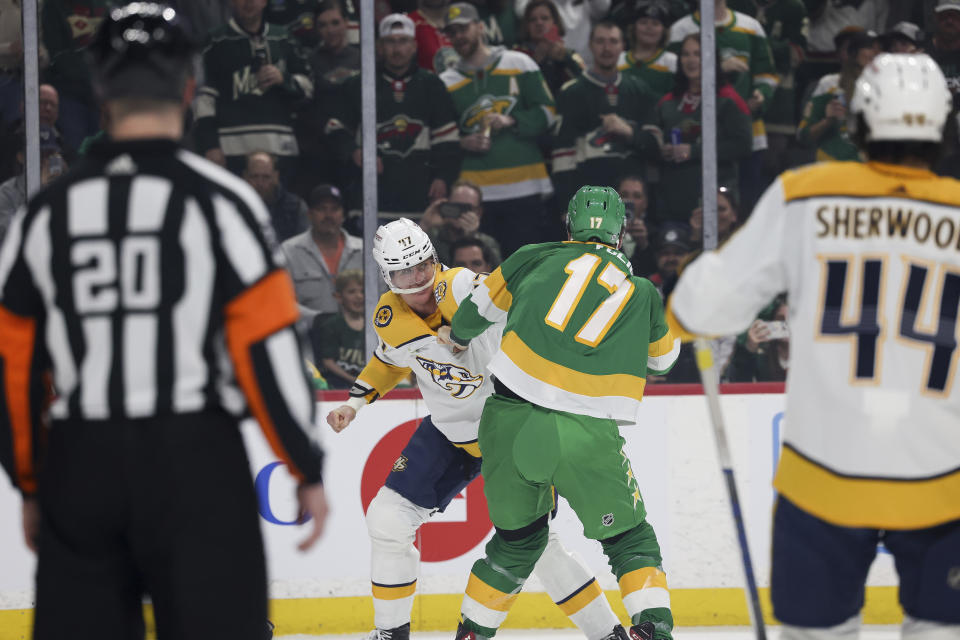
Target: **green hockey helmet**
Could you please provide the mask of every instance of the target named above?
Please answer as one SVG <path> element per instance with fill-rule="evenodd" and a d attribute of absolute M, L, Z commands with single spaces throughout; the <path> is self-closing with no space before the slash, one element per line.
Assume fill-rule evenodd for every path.
<path fill-rule="evenodd" d="M 596 241 L 616 247 L 625 224 L 625 207 L 619 195 L 612 187 L 582 186 L 569 201 L 567 216 L 567 226 L 571 239 L 584 242 Z"/>

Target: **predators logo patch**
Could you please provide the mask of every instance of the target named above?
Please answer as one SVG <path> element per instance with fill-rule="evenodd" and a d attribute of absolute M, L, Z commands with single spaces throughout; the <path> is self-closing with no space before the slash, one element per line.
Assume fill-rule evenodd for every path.
<path fill-rule="evenodd" d="M 405 455 L 400 455 L 394 463 L 392 468 L 392 472 L 404 472 L 407 468 L 408 459 Z"/>
<path fill-rule="evenodd" d="M 469 397 L 483 383 L 484 375 L 475 375 L 463 367 L 452 363 L 439 363 L 416 355 L 416 359 L 423 369 L 430 372 L 433 382 L 450 393 L 453 398 L 462 399 Z"/>
<path fill-rule="evenodd" d="M 378 309 L 375 315 L 374 322 L 377 327 L 385 327 L 390 324 L 393 314 L 391 307 L 386 304 Z"/>
<path fill-rule="evenodd" d="M 440 304 L 445 297 L 447 290 L 447 285 L 446 281 L 441 281 L 435 289 L 434 293 L 437 304 Z"/>

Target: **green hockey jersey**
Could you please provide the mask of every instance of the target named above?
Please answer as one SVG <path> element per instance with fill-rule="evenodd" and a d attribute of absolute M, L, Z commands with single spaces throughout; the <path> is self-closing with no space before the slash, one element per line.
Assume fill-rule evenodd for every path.
<path fill-rule="evenodd" d="M 453 103 L 443 84 L 436 75 L 418 67 L 415 61 L 403 76 L 394 76 L 382 69 L 378 71 L 376 91 L 377 104 L 376 117 L 378 155 L 384 166 L 378 180 L 378 205 L 381 215 L 390 213 L 421 214 L 428 204 L 427 196 L 431 182 L 438 177 L 448 184 L 456 180 L 460 169 L 459 135 Z M 352 167 L 352 154 L 360 146 L 361 92 L 361 76 L 357 74 L 346 80 L 338 93 L 339 101 L 326 125 L 326 133 L 338 151 L 339 161 Z"/>
<path fill-rule="evenodd" d="M 802 59 L 806 48 L 809 23 L 806 6 L 802 0 L 774 0 L 767 2 L 758 2 L 754 0 L 729 0 L 728 5 L 730 9 L 755 17 L 764 28 L 780 81 L 771 101 L 764 111 L 764 122 L 768 133 L 796 135 L 796 106 L 795 69 Z"/>
<path fill-rule="evenodd" d="M 557 101 L 561 124 L 552 154 L 553 178 L 558 201 L 564 203 L 584 184 L 602 185 L 609 184 L 621 174 L 645 174 L 645 161 L 659 161 L 659 143 L 653 132 L 659 131 L 654 123 L 657 98 L 641 80 L 619 72 L 611 83 L 604 83 L 589 71 L 578 79 L 570 81 L 561 92 Z M 610 113 L 617 114 L 633 127 L 633 137 L 629 138 L 608 133 L 602 127 L 602 116 Z"/>
<path fill-rule="evenodd" d="M 803 116 L 798 128 L 798 139 L 802 142 L 816 146 L 816 161 L 862 161 L 861 152 L 851 137 L 846 120 L 833 120 L 827 130 L 821 134 L 818 140 L 814 141 L 810 134 L 811 128 L 826 119 L 826 106 L 836 98 L 847 104 L 845 93 L 839 83 L 839 74 L 828 74 L 822 78 L 804 108 Z"/>
<path fill-rule="evenodd" d="M 514 199 L 536 194 L 550 194 L 552 189 L 543 156 L 536 138 L 549 130 L 556 122 L 556 112 L 553 98 L 536 63 L 529 56 L 517 51 L 493 48 L 487 64 L 481 69 L 470 69 L 461 62 L 455 67 L 443 71 L 440 76 L 453 100 L 457 112 L 461 136 L 482 131 L 484 115 L 493 112 L 509 115 L 516 120 L 515 126 L 492 133 L 492 142 L 489 151 L 483 154 L 467 153 L 463 160 L 461 177 L 475 182 L 482 188 L 484 200 L 491 201 Z"/>
<path fill-rule="evenodd" d="M 551 409 L 635 423 L 648 373 L 660 375 L 670 370 L 680 351 L 680 339 L 673 336 L 667 325 L 660 296 L 651 281 L 631 275 L 630 265 L 621 252 L 600 243 L 561 242 L 528 245 L 514 253 L 464 300 L 452 320 L 451 339 L 464 346 L 494 323 L 505 321 L 500 348 L 487 367 L 502 383 L 529 402 Z"/>
<path fill-rule="evenodd" d="M 754 150 L 766 148 L 766 131 L 762 117 L 766 109 L 770 104 L 779 81 L 768 42 L 763 28 L 757 20 L 747 15 L 731 10 L 726 22 L 716 22 L 716 43 L 720 61 L 734 57 L 745 63 L 748 68 L 747 72 L 731 74 L 731 82 L 744 102 L 748 102 L 756 89 L 764 96 L 764 102 L 758 113 L 754 113 Z M 682 18 L 671 26 L 669 48 L 679 54 L 680 42 L 688 35 L 700 31 L 699 11 Z"/>
<path fill-rule="evenodd" d="M 658 98 L 671 91 L 674 85 L 676 71 L 679 57 L 673 52 L 662 49 L 648 59 L 642 60 L 635 58 L 631 52 L 622 53 L 618 62 L 618 70 L 626 75 L 636 77 L 643 81 Z"/>
<path fill-rule="evenodd" d="M 227 157 L 242 156 L 254 151 L 266 151 L 277 156 L 297 156 L 299 152 L 293 129 L 293 112 L 296 106 L 312 96 L 313 87 L 307 62 L 299 54 L 298 48 L 284 27 L 264 22 L 261 34 L 248 34 L 232 18 L 228 23 L 212 32 L 210 44 L 203 56 L 205 85 L 199 89 L 195 106 L 197 147 L 200 153 L 219 146 Z M 283 74 L 283 83 L 261 91 L 257 83 L 256 69 L 263 64 L 275 65 Z"/>

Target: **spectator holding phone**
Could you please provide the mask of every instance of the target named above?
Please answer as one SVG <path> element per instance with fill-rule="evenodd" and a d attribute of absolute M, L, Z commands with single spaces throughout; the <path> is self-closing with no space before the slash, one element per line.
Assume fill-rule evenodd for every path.
<path fill-rule="evenodd" d="M 630 260 L 635 275 L 648 277 L 657 271 L 657 252 L 650 238 L 655 235 L 656 227 L 651 228 L 652 221 L 649 215 L 649 193 L 647 183 L 639 174 L 628 174 L 621 178 L 616 189 L 624 203 L 627 220 L 621 250 Z"/>
<path fill-rule="evenodd" d="M 738 336 L 736 348 L 728 368 L 727 378 L 732 382 L 784 381 L 787 374 L 790 348 L 789 339 L 789 328 L 787 324 L 788 306 L 784 295 L 779 295 L 758 316 L 746 332 Z"/>
<path fill-rule="evenodd" d="M 294 41 L 283 27 L 268 23 L 262 18 L 266 0 L 231 0 L 233 15 L 229 22 L 211 33 L 211 45 L 203 53 L 204 86 L 199 89 L 195 105 L 196 124 L 195 131 L 196 148 L 209 160 L 226 167 L 238 175 L 243 171 L 247 153 L 260 150 L 266 151 L 277 157 L 281 177 L 288 185 L 295 173 L 299 149 L 293 130 L 295 108 L 311 98 L 314 88 L 307 61 L 302 57 Z"/>
<path fill-rule="evenodd" d="M 534 0 L 526 6 L 523 14 L 520 31 L 520 42 L 515 48 L 529 56 L 538 64 L 552 94 L 556 96 L 565 83 L 582 75 L 586 64 L 580 54 L 566 46 L 563 39 L 566 31 L 557 8 L 552 0 Z"/>
<path fill-rule="evenodd" d="M 466 238 L 477 238 L 490 250 L 494 263 L 499 264 L 501 260 L 500 244 L 491 236 L 479 231 L 483 214 L 482 191 L 478 185 L 470 181 L 462 179 L 452 185 L 449 198 L 436 200 L 427 207 L 420 221 L 420 227 L 427 232 L 442 264 L 452 265 L 453 255 L 452 246 L 456 241 Z"/>
<path fill-rule="evenodd" d="M 717 205 L 717 226 L 718 244 L 723 244 L 732 234 L 738 226 L 739 216 L 739 205 L 734 191 L 726 186 L 720 186 L 718 190 Z M 702 249 L 703 220 L 702 203 L 696 207 L 690 215 L 689 222 L 691 229 L 691 244 L 698 250 Z"/>

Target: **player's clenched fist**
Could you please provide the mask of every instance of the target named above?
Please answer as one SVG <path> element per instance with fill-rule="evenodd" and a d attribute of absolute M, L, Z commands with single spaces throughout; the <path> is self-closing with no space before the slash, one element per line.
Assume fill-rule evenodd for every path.
<path fill-rule="evenodd" d="M 327 414 L 326 420 L 333 430 L 338 433 L 347 427 L 356 416 L 356 411 L 348 405 L 342 405 Z"/>

